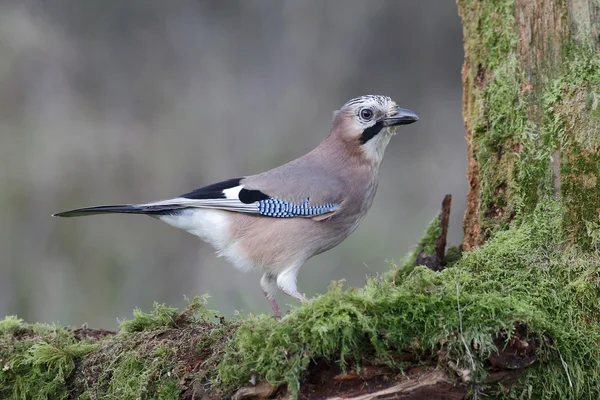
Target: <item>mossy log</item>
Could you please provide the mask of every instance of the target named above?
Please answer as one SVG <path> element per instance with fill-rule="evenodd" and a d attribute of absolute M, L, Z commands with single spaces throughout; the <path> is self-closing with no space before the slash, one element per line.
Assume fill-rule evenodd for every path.
<path fill-rule="evenodd" d="M 150 314 L 136 309 L 132 320 L 123 322 L 119 333 L 83 328 L 72 330 L 63 327 L 28 324 L 12 316 L 0 321 L 0 399 L 144 399 L 283 398 L 338 399 L 509 398 L 600 399 L 600 72 L 600 3 L 595 0 L 458 0 L 464 27 L 465 63 L 463 68 L 465 121 L 469 151 L 469 194 L 463 247 L 441 261 L 439 246 L 443 218 L 434 218 L 418 248 L 403 264 L 359 289 L 345 289 L 335 282 L 328 293 L 290 312 L 280 322 L 269 316 L 241 316 L 228 320 L 207 309 L 203 298 L 194 299 L 182 313 L 158 303 Z M 416 264 L 426 255 L 435 255 L 438 272 Z"/>

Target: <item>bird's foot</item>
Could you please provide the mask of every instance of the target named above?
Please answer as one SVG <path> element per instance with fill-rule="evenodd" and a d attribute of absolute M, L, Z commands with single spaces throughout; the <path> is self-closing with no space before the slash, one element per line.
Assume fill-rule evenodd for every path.
<path fill-rule="evenodd" d="M 304 295 L 304 294 L 297 292 L 292 292 L 294 293 L 289 293 L 290 296 L 296 299 L 302 303 L 310 304 L 311 300 Z M 286 294 L 288 294 L 287 292 Z"/>

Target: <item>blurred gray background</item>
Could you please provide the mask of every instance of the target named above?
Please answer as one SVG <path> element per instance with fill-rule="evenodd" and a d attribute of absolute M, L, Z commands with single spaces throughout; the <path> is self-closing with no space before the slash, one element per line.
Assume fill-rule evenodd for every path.
<path fill-rule="evenodd" d="M 102 216 L 73 219 L 52 219 L 51 213 L 77 207 L 107 203 L 142 202 L 168 198 L 223 179 L 261 172 L 297 157 L 312 149 L 327 135 L 333 111 L 349 99 L 364 94 L 386 94 L 421 116 L 419 123 L 401 129 L 388 148 L 375 203 L 359 229 L 341 245 L 309 261 L 299 272 L 299 289 L 310 296 L 325 292 L 331 280 L 346 279 L 349 286 L 362 286 L 366 278 L 390 269 L 387 260 L 401 261 L 439 209 L 444 193 L 454 194 L 450 241 L 459 244 L 466 191 L 466 149 L 461 112 L 461 65 L 463 57 L 460 22 L 454 2 L 434 0 L 290 0 L 198 1 L 100 0 L 4 1 L 0 3 L 0 315 L 14 314 L 31 321 L 116 328 L 118 318 L 130 317 L 134 307 L 150 310 L 153 300 L 183 307 L 183 295 L 211 294 L 210 306 L 229 316 L 234 312 L 271 313 L 259 287 L 260 273 L 239 273 L 196 237 L 144 216 Z M 295 300 L 279 294 L 279 303 L 296 305 Z"/>

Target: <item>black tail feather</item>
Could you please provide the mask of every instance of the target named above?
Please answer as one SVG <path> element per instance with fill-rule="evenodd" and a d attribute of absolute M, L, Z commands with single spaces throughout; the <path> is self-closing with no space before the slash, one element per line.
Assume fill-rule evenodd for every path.
<path fill-rule="evenodd" d="M 80 208 L 53 214 L 53 216 L 62 217 L 71 217 L 91 215 L 101 214 L 118 213 L 141 214 L 147 214 L 148 212 L 144 207 L 140 207 L 135 205 L 108 205 L 106 206 L 96 206 L 92 207 Z"/>

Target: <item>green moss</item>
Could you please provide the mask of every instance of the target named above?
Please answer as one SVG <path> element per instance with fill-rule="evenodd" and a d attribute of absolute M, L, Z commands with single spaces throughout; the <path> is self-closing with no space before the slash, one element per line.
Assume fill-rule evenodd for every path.
<path fill-rule="evenodd" d="M 205 395 L 217 399 L 222 390 L 209 382 L 215 382 L 216 364 L 220 359 L 225 344 L 237 326 L 237 321 L 215 323 L 208 318 L 216 313 L 206 309 L 206 296 L 194 298 L 182 313 L 164 305 L 155 304 L 153 312 L 147 313 L 136 310 L 133 320 L 122 322 L 122 326 L 127 328 L 114 337 L 103 341 L 97 351 L 87 356 L 78 367 L 78 373 L 72 385 L 75 398 L 86 399 L 131 399 L 150 398 L 154 399 L 201 398 Z"/>
<path fill-rule="evenodd" d="M 479 229 L 483 238 L 488 238 L 495 232 L 506 228 L 518 210 L 513 199 L 519 191 L 517 176 L 531 176 L 531 170 L 519 169 L 516 164 L 522 159 L 522 166 L 529 168 L 527 153 L 519 154 L 523 150 L 522 139 L 527 138 L 535 131 L 535 125 L 528 121 L 528 97 L 522 95 L 522 89 L 525 79 L 518 60 L 516 49 L 518 38 L 514 29 L 506 28 L 515 24 L 513 0 L 502 0 L 481 2 L 469 0 L 461 0 L 459 4 L 463 18 L 465 34 L 465 53 L 467 57 L 465 66 L 467 98 L 466 118 L 471 127 L 471 141 L 472 151 L 477 163 L 480 186 L 478 192 Z"/>
<path fill-rule="evenodd" d="M 137 399 L 141 398 L 178 399 L 181 390 L 177 387 L 177 381 L 171 372 L 175 367 L 176 363 L 169 358 L 175 355 L 171 350 L 166 348 L 159 352 L 155 352 L 155 357 L 149 357 L 142 352 L 131 351 L 124 353 L 111 370 L 107 391 L 102 397 L 106 399 Z"/>
<path fill-rule="evenodd" d="M 140 332 L 148 330 L 153 330 L 169 326 L 173 326 L 174 320 L 179 313 L 177 309 L 169 307 L 164 304 L 160 304 L 154 301 L 153 311 L 149 313 L 144 312 L 138 308 L 134 309 L 133 314 L 133 319 L 119 322 L 122 332 Z"/>
<path fill-rule="evenodd" d="M 402 267 L 410 270 L 415 267 L 415 263 L 418 255 L 421 253 L 429 255 L 433 255 L 435 251 L 436 242 L 442 231 L 440 219 L 440 214 L 438 214 L 429 224 L 423 235 L 419 240 L 417 247 L 405 257 Z"/>
<path fill-rule="evenodd" d="M 544 101 L 546 115 L 545 129 L 553 133 L 553 138 L 561 150 L 560 170 L 561 176 L 561 193 L 565 206 L 563 226 L 573 240 L 585 249 L 591 249 L 593 238 L 587 228 L 600 219 L 600 108 L 597 103 L 600 96 L 600 57 L 591 43 L 583 43 L 569 49 L 566 71 L 552 82 L 545 94 Z"/>
<path fill-rule="evenodd" d="M 595 113 L 598 109 L 597 99 L 600 94 L 600 58 L 591 45 L 582 43 L 572 47 L 566 47 L 564 53 L 564 68 L 553 77 L 540 78 L 540 99 L 536 99 L 518 90 L 523 80 L 518 78 L 518 69 L 512 68 L 506 71 L 500 67 L 495 72 L 495 77 L 485 88 L 483 97 L 485 102 L 482 106 L 487 114 L 499 116 L 498 124 L 488 124 L 487 129 L 474 135 L 477 145 L 477 159 L 480 170 L 480 206 L 484 217 L 481 221 L 482 228 L 493 234 L 494 229 L 506 229 L 506 222 L 532 211 L 541 198 L 551 195 L 558 188 L 553 187 L 552 161 L 560 150 L 561 193 L 566 211 L 563 226 L 574 240 L 585 249 L 589 249 L 589 237 L 586 230 L 586 224 L 599 218 L 600 202 L 600 119 Z M 492 216 L 490 205 L 503 209 L 504 218 L 486 220 L 486 212 Z M 539 109 L 541 117 L 536 119 L 531 114 L 531 108 Z M 500 151 L 497 157 L 493 157 L 492 150 Z M 506 190 L 499 190 L 504 181 Z"/>
<path fill-rule="evenodd" d="M 97 344 L 81 341 L 71 332 L 62 328 L 38 324 L 30 325 L 15 317 L 6 317 L 0 324 L 0 398 L 13 399 L 66 399 L 68 395 L 67 380 L 75 368 L 76 362 L 95 349 Z"/>
<path fill-rule="evenodd" d="M 577 158 L 571 157 L 565 159 L 561 166 L 561 173 L 566 177 L 561 186 L 567 210 L 564 217 L 564 228 L 584 249 L 591 249 L 592 239 L 588 227 L 600 220 L 600 153 L 600 147 L 594 152 L 585 151 L 576 145 L 572 145 L 571 151 L 578 152 Z"/>
<path fill-rule="evenodd" d="M 7 316 L 2 320 L 0 322 L 0 334 L 13 334 L 24 326 L 24 321 L 16 316 Z"/>
<path fill-rule="evenodd" d="M 244 322 L 228 345 L 219 369 L 218 380 L 231 387 L 244 384 L 253 374 L 274 384 L 287 383 L 290 390 L 298 390 L 302 374 L 311 361 L 323 357 L 342 364 L 349 360 L 397 365 L 392 355 L 396 350 L 409 349 L 424 358 L 443 353 L 464 368 L 470 368 L 470 361 L 461 340 L 460 323 L 462 319 L 464 337 L 470 348 L 476 367 L 472 374 L 479 383 L 485 378 L 484 367 L 487 357 L 496 349 L 492 339 L 500 332 L 512 333 L 516 322 L 526 325 L 530 336 L 539 341 L 538 356 L 541 361 L 540 367 L 531 369 L 517 388 L 508 393 L 506 397 L 519 397 L 520 391 L 529 390 L 541 398 L 591 398 L 600 392 L 600 332 L 597 328 L 600 305 L 598 301 L 599 281 L 590 277 L 597 273 L 599 259 L 569 250 L 562 251 L 560 203 L 548 200 L 536 208 L 534 215 L 498 234 L 480 249 L 464 254 L 454 267 L 435 273 L 419 266 L 412 271 L 396 270 L 379 280 L 370 280 L 365 288 L 344 290 L 336 285 L 326 294 L 295 310 L 280 323 L 268 317 L 253 317 Z M 567 363 L 569 374 L 568 378 L 560 357 Z M 462 305 L 460 318 L 457 310 L 457 301 Z M 575 385 L 569 388 L 569 378 Z"/>
<path fill-rule="evenodd" d="M 445 261 L 447 265 L 447 267 L 451 267 L 462 258 L 462 250 L 457 246 L 452 246 L 447 249 L 445 256 Z"/>
<path fill-rule="evenodd" d="M 196 296 L 191 302 L 186 298 L 187 303 L 185 311 L 181 313 L 175 308 L 170 307 L 164 304 L 154 302 L 153 309 L 150 313 L 146 313 L 138 308 L 134 309 L 133 314 L 133 319 L 121 321 L 120 326 L 123 333 L 150 331 L 167 327 L 176 327 L 179 320 L 186 321 L 201 316 L 205 316 L 209 314 L 214 314 L 215 312 L 206 308 L 206 304 L 209 297 L 208 295 Z"/>
<path fill-rule="evenodd" d="M 124 329 L 117 335 L 108 336 L 100 340 L 80 339 L 74 332 L 64 328 L 38 324 L 30 325 L 15 317 L 7 317 L 0 322 L 0 399 L 64 399 L 68 398 L 89 399 L 176 399 L 182 396 L 201 398 L 210 388 L 209 380 L 215 376 L 216 365 L 222 354 L 225 344 L 239 322 L 212 322 L 207 319 L 215 313 L 205 308 L 206 297 L 197 297 L 188 303 L 184 312 L 176 312 L 173 308 L 156 304 L 152 312 L 146 313 L 137 310 L 132 321 L 123 322 Z M 217 396 L 219 389 L 215 388 L 208 397 Z"/>
<path fill-rule="evenodd" d="M 528 141 L 528 133 L 535 129 L 528 120 L 525 103 L 519 93 L 521 82 L 521 77 L 515 57 L 511 56 L 500 66 L 494 70 L 493 75 L 483 91 L 482 98 L 484 113 L 482 127 L 474 133 L 473 140 L 476 144 L 476 158 L 479 168 L 480 189 L 479 194 L 480 218 L 480 228 L 486 238 L 499 229 L 505 229 L 517 212 L 514 201 L 515 194 L 519 189 L 516 178 L 519 171 L 516 165 L 519 160 L 525 161 L 523 164 L 527 165 L 527 153 L 524 149 L 523 141 Z"/>
<path fill-rule="evenodd" d="M 513 14 L 514 0 L 492 0 L 483 2 L 476 0 L 458 0 L 459 6 L 463 16 L 463 26 L 465 30 L 465 36 L 468 40 L 465 44 L 465 53 L 473 57 L 486 68 L 495 68 L 504 62 L 506 55 L 513 52 L 518 39 L 512 30 L 505 28 L 515 23 Z"/>
<path fill-rule="evenodd" d="M 580 36 L 575 44 L 569 40 L 569 21 L 567 15 L 561 15 L 560 32 L 544 32 L 519 48 L 519 27 L 514 16 L 516 6 L 513 0 L 494 0 L 483 2 L 468 0 L 459 0 L 465 33 L 465 88 L 467 92 L 466 117 L 471 129 L 471 146 L 477 164 L 479 227 L 483 239 L 489 238 L 497 231 L 506 229 L 512 220 L 532 211 L 540 200 L 558 190 L 554 188 L 552 160 L 560 156 L 561 192 L 565 207 L 563 226 L 569 233 L 570 239 L 587 249 L 591 248 L 587 226 L 599 218 L 600 202 L 600 106 L 600 58 L 590 34 Z M 539 59 L 540 52 L 558 48 L 559 55 L 547 53 L 543 59 Z"/>
<path fill-rule="evenodd" d="M 423 237 L 421 238 L 420 243 L 421 251 L 427 254 L 434 254 L 435 250 L 436 242 L 440 235 L 442 231 L 440 220 L 439 221 L 439 214 L 429 225 L 426 230 Z"/>

